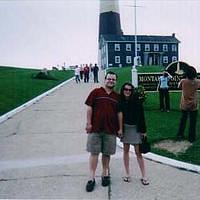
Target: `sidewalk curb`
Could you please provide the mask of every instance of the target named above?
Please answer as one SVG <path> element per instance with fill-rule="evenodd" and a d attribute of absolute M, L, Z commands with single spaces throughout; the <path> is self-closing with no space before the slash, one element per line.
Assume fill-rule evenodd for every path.
<path fill-rule="evenodd" d="M 169 158 L 152 153 L 146 153 L 148 154 L 143 154 L 143 157 L 146 159 L 159 163 L 164 164 L 169 166 L 174 167 L 179 169 L 188 171 L 200 174 L 200 166 L 191 164 L 185 162 L 179 161 Z M 123 148 L 123 144 L 121 143 L 119 138 L 117 138 L 117 145 L 121 148 Z M 130 151 L 134 153 L 135 153 L 134 148 L 133 146 L 130 146 Z"/>
<path fill-rule="evenodd" d="M 20 106 L 8 112 L 1 116 L 0 117 L 0 123 L 2 123 L 10 118 L 14 115 L 21 111 L 30 106 L 44 97 L 48 95 L 64 85 L 69 82 L 73 80 L 75 78 L 73 77 L 65 81 L 51 89 L 34 98 L 29 101 L 28 101 Z"/>

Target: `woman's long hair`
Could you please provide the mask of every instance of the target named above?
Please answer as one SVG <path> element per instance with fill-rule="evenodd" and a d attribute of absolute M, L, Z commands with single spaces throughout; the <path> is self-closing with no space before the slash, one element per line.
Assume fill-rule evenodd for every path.
<path fill-rule="evenodd" d="M 134 92 L 134 87 L 131 83 L 127 82 L 125 82 L 122 86 L 120 92 L 121 100 L 124 101 L 126 100 L 124 93 L 124 90 L 125 86 L 130 86 L 131 88 L 131 94 L 129 99 L 130 100 L 128 101 L 133 100 Z"/>

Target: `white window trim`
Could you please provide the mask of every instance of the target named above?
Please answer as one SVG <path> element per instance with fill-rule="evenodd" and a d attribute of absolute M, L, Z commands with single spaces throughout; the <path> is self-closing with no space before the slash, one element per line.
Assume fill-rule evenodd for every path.
<path fill-rule="evenodd" d="M 120 51 L 120 44 L 114 44 L 114 47 L 115 51 Z"/>
<path fill-rule="evenodd" d="M 145 44 L 145 51 L 150 51 L 150 44 Z"/>
<path fill-rule="evenodd" d="M 120 56 L 115 56 L 115 63 L 118 64 L 120 63 Z M 117 60 L 118 60 L 118 61 L 117 62 Z"/>
<path fill-rule="evenodd" d="M 131 44 L 126 44 L 126 51 L 131 51 Z"/>
<path fill-rule="evenodd" d="M 158 52 L 159 50 L 159 44 L 154 44 L 154 51 Z"/>
<path fill-rule="evenodd" d="M 132 57 L 130 56 L 126 56 L 126 64 L 131 64 L 132 62 Z"/>
<path fill-rule="evenodd" d="M 141 44 L 137 44 L 137 51 L 141 51 Z"/>
<path fill-rule="evenodd" d="M 172 46 L 172 52 L 177 52 L 177 45 L 176 44 L 172 44 L 171 48 Z"/>
<path fill-rule="evenodd" d="M 163 50 L 164 52 L 168 52 L 168 45 L 167 44 L 163 44 Z"/>
<path fill-rule="evenodd" d="M 177 60 L 177 56 L 172 56 L 172 62 L 178 61 Z"/>
<path fill-rule="evenodd" d="M 163 63 L 168 63 L 168 56 L 163 56 Z"/>

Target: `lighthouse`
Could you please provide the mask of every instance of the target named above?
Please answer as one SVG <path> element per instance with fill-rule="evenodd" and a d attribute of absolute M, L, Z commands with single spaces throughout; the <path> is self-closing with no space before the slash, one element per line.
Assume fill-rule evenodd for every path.
<path fill-rule="evenodd" d="M 120 17 L 119 10 L 119 4 L 118 0 L 100 0 L 100 9 L 99 26 L 99 39 L 100 37 L 100 36 L 105 34 L 114 35 L 123 35 L 123 33 L 121 29 Z"/>

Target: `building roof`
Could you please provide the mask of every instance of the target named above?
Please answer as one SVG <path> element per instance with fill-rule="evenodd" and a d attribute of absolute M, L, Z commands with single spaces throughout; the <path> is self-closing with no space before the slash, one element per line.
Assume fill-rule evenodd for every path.
<path fill-rule="evenodd" d="M 137 35 L 137 42 L 153 43 L 157 42 L 158 43 L 180 43 L 180 42 L 175 36 L 175 34 L 173 34 L 169 36 L 152 35 Z M 102 35 L 101 36 L 104 40 L 105 41 L 114 41 L 112 42 L 116 41 L 120 42 L 131 41 L 131 42 L 135 40 L 135 36 L 133 35 Z"/>

